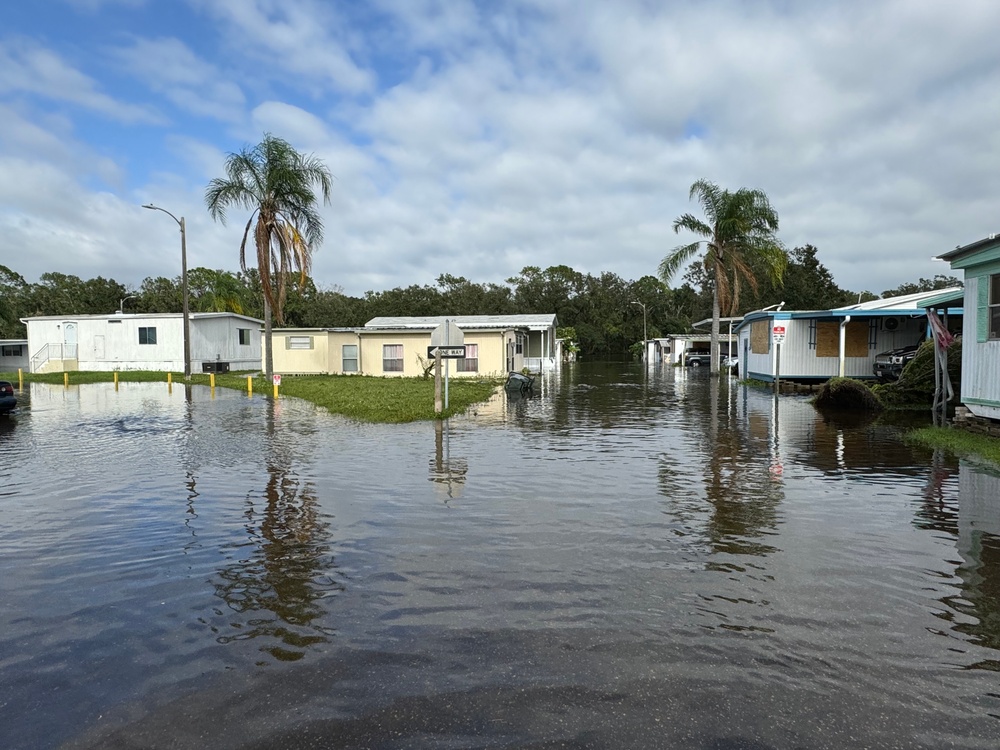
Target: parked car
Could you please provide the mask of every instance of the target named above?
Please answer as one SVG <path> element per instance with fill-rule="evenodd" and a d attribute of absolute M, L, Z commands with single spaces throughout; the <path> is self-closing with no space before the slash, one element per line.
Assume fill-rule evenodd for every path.
<path fill-rule="evenodd" d="M 686 353 L 684 362 L 686 366 L 695 367 L 708 367 L 711 362 L 711 356 L 709 352 L 691 351 Z"/>
<path fill-rule="evenodd" d="M 913 345 L 879 353 L 875 358 L 873 365 L 873 373 L 878 380 L 884 382 L 898 379 L 905 366 L 915 357 L 919 345 Z"/>
<path fill-rule="evenodd" d="M 0 414 L 7 414 L 15 408 L 17 401 L 14 395 L 14 389 L 12 383 L 7 381 L 0 381 Z"/>
<path fill-rule="evenodd" d="M 739 358 L 735 356 L 728 356 L 723 358 L 722 364 L 722 368 L 728 370 L 738 373 L 739 365 Z"/>

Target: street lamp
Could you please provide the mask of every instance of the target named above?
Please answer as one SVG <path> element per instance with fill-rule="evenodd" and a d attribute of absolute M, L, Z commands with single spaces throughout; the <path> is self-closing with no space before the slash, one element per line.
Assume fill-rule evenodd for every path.
<path fill-rule="evenodd" d="M 183 216 L 178 218 L 167 210 L 149 203 L 142 206 L 147 209 L 161 211 L 171 217 L 179 225 L 181 240 L 182 284 L 183 337 L 184 359 L 184 378 L 189 381 L 191 377 L 190 325 L 189 312 L 189 297 L 187 275 L 186 248 L 186 235 L 185 220 Z"/>
<path fill-rule="evenodd" d="M 124 301 L 135 298 L 135 295 L 129 295 L 120 300 L 120 305 L 118 311 L 119 315 L 124 313 Z"/>
<path fill-rule="evenodd" d="M 647 359 L 647 332 L 646 321 L 647 307 L 645 303 L 637 301 L 632 301 L 631 304 L 642 306 L 643 312 L 643 346 L 642 359 L 645 363 Z"/>

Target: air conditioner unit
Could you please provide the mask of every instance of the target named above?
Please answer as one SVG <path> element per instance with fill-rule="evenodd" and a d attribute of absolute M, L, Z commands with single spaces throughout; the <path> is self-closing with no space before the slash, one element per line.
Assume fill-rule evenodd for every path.
<path fill-rule="evenodd" d="M 900 322 L 899 318 L 895 317 L 888 317 L 883 319 L 883 323 L 882 326 L 884 330 L 889 331 L 894 331 L 899 328 Z"/>

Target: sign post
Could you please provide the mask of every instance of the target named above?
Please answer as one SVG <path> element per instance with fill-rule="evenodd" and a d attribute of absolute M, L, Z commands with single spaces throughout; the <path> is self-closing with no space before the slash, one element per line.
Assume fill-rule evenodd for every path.
<path fill-rule="evenodd" d="M 448 360 L 452 358 L 459 358 L 464 357 L 464 334 L 454 321 L 447 319 L 431 332 L 431 346 L 439 348 L 447 352 L 461 348 L 461 355 L 457 356 L 453 354 L 441 353 L 436 367 L 439 367 L 440 358 L 445 358 L 444 393 L 444 409 L 448 409 L 449 403 L 448 387 L 449 383 L 449 369 Z M 429 355 L 432 350 L 428 350 Z"/>
<path fill-rule="evenodd" d="M 273 381 L 273 395 L 275 399 L 278 398 L 278 390 L 281 383 L 281 375 L 277 374 L 272 375 Z"/>
<path fill-rule="evenodd" d="M 775 354 L 774 377 L 774 389 L 776 393 L 780 393 L 780 362 L 781 348 L 785 340 L 786 332 L 786 327 L 782 324 L 775 324 L 772 328 L 772 341 L 775 345 L 776 349 Z"/>

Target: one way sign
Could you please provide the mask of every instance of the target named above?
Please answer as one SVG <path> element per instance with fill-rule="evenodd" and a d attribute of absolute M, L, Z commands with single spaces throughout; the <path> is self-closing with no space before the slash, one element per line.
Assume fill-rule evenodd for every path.
<path fill-rule="evenodd" d="M 438 352 L 443 359 L 463 359 L 466 355 L 466 348 L 463 344 L 462 346 L 428 346 L 428 357 L 433 358 Z"/>

